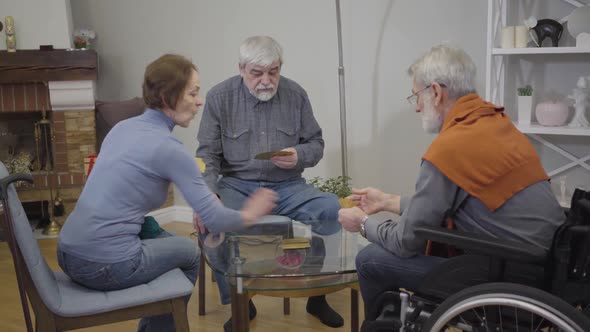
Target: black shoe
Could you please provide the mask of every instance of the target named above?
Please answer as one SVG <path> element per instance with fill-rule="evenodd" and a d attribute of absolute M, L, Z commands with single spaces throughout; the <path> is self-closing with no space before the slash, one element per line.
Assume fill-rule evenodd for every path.
<path fill-rule="evenodd" d="M 314 297 L 309 297 L 306 308 L 307 312 L 318 318 L 322 323 L 330 327 L 336 328 L 344 326 L 344 321 L 342 317 L 335 311 L 330 307 L 325 298 L 325 296 L 316 296 Z"/>
<path fill-rule="evenodd" d="M 249 300 L 249 319 L 252 320 L 256 317 L 257 313 L 257 310 L 252 300 Z M 225 322 L 223 326 L 224 330 L 224 332 L 232 332 L 232 317 L 230 317 L 228 321 Z"/>
<path fill-rule="evenodd" d="M 252 300 L 249 300 L 249 319 L 252 320 L 256 317 L 257 313 L 257 310 Z"/>

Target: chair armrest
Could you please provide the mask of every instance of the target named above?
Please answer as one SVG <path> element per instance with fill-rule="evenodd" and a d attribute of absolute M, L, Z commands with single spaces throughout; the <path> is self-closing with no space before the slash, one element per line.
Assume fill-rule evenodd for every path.
<path fill-rule="evenodd" d="M 500 239 L 480 234 L 465 232 L 457 230 L 448 230 L 441 227 L 420 227 L 415 230 L 417 237 L 427 240 L 431 240 L 451 245 L 479 254 L 506 259 L 512 261 L 531 263 L 542 263 L 546 261 L 548 255 L 548 251 L 539 247 L 514 241 Z"/>
<path fill-rule="evenodd" d="M 8 186 L 14 182 L 19 181 L 25 181 L 31 183 L 33 183 L 33 179 L 31 174 L 27 173 L 19 173 L 17 174 L 13 174 L 0 179 L 0 199 L 4 199 L 5 196 L 7 192 Z"/>

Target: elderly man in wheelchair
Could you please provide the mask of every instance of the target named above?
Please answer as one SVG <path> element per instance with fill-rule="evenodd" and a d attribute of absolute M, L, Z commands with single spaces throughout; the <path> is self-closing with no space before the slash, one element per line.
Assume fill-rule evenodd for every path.
<path fill-rule="evenodd" d="M 590 300 L 590 285 L 585 271 L 590 268 L 590 226 L 590 194 L 578 190 L 572 200 L 572 208 L 567 217 L 554 196 L 536 151 L 525 136 L 516 129 L 502 107 L 484 101 L 475 92 L 475 64 L 463 50 L 444 45 L 434 47 L 410 67 L 409 73 L 413 80 L 413 93 L 408 99 L 422 115 L 423 126 L 426 131 L 439 134 L 422 158 L 415 194 L 409 198 L 388 194 L 374 188 L 354 189 L 351 198 L 359 203 L 357 207 L 339 210 L 339 221 L 347 231 L 360 233 L 371 242 L 357 257 L 357 268 L 361 291 L 365 304 L 365 318 L 362 331 L 590 331 L 590 320 L 583 315 Z M 426 239 L 457 246 L 465 253 L 450 259 L 424 254 Z M 400 222 L 381 222 L 370 215 L 380 211 L 388 211 L 401 215 Z M 457 229 L 452 231 L 440 226 L 453 224 Z"/>

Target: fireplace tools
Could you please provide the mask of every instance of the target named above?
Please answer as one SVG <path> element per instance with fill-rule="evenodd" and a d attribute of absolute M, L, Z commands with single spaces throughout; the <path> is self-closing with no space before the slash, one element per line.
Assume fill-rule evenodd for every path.
<path fill-rule="evenodd" d="M 47 118 L 46 111 L 42 110 L 42 119 L 35 123 L 35 138 L 36 152 L 38 153 L 37 164 L 37 169 L 41 170 L 43 167 L 45 171 L 52 208 L 49 211 L 49 223 L 44 229 L 42 233 L 45 235 L 58 235 L 61 228 L 61 226 L 54 217 L 63 216 L 64 212 L 62 199 L 57 194 L 54 199 L 54 182 L 50 177 L 53 173 L 53 150 L 52 148 L 55 137 L 53 128 L 51 122 Z M 43 161 L 39 154 L 41 143 L 44 150 Z"/>

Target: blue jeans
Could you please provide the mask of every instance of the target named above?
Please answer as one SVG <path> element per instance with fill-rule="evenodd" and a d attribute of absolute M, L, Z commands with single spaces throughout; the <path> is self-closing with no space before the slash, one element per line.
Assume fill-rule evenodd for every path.
<path fill-rule="evenodd" d="M 161 275 L 176 268 L 180 268 L 191 282 L 195 284 L 198 274 L 200 252 L 198 246 L 190 239 L 186 237 L 174 236 L 167 232 L 163 232 L 158 238 L 142 240 L 142 250 L 134 257 L 126 261 L 108 264 L 87 261 L 65 253 L 58 248 L 58 262 L 63 271 L 74 281 L 88 288 L 104 291 L 118 290 L 128 288 L 149 282 Z M 137 331 L 175 331 L 175 325 L 171 314 L 142 318 L 139 323 Z M 188 304 L 190 294 L 185 300 Z"/>
<path fill-rule="evenodd" d="M 259 188 L 268 188 L 274 190 L 278 195 L 277 205 L 271 214 L 286 216 L 303 223 L 314 221 L 311 225 L 312 232 L 321 235 L 330 235 L 339 231 L 341 226 L 338 222 L 338 212 L 340 206 L 336 195 L 320 191 L 306 182 L 304 178 L 298 178 L 293 180 L 276 183 L 272 182 L 248 181 L 230 177 L 222 177 L 218 183 L 218 193 L 224 205 L 235 210 L 241 209 L 248 196 Z M 231 300 L 229 284 L 222 273 L 214 270 L 222 304 L 229 304 Z M 219 251 L 214 254 L 208 251 L 208 260 L 216 260 L 212 264 L 219 266 L 227 265 L 228 254 Z M 323 246 L 323 240 L 320 245 Z"/>
<path fill-rule="evenodd" d="M 383 293 L 391 290 L 396 291 L 400 288 L 405 288 L 409 290 L 416 290 L 425 275 L 434 268 L 446 260 L 442 257 L 418 255 L 407 258 L 403 258 L 395 255 L 387 251 L 377 244 L 370 244 L 359 252 L 356 258 L 356 266 L 362 295 L 365 305 L 365 314 L 370 304 L 375 304 L 378 297 Z"/>

